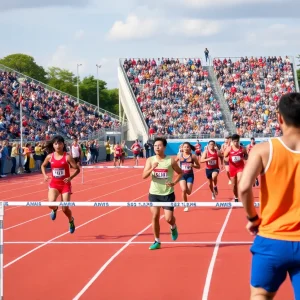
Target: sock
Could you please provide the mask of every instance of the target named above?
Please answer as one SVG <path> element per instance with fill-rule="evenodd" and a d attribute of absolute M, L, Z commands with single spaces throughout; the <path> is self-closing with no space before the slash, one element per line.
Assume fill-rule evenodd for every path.
<path fill-rule="evenodd" d="M 171 226 L 171 228 L 173 231 L 176 227 L 176 224 L 175 224 Z"/>
<path fill-rule="evenodd" d="M 159 238 L 155 238 L 155 241 L 159 243 L 160 243 L 160 239 Z"/>

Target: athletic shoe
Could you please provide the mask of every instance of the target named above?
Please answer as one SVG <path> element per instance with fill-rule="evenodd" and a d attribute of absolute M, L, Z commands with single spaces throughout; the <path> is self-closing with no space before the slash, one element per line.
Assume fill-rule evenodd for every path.
<path fill-rule="evenodd" d="M 218 187 L 216 186 L 214 186 L 214 191 L 215 195 L 218 195 Z"/>
<path fill-rule="evenodd" d="M 161 243 L 160 243 L 156 241 L 154 241 L 154 242 L 149 248 L 149 250 L 154 250 L 162 248 L 161 247 Z"/>
<path fill-rule="evenodd" d="M 51 211 L 50 216 L 53 221 L 56 219 L 57 212 L 58 208 L 56 208 L 56 209 Z"/>
<path fill-rule="evenodd" d="M 171 227 L 171 236 L 173 241 L 174 241 L 178 238 L 178 234 L 177 225 L 173 230 Z"/>
<path fill-rule="evenodd" d="M 75 232 L 75 230 L 74 217 L 73 220 L 69 222 L 69 229 L 71 234 Z"/>

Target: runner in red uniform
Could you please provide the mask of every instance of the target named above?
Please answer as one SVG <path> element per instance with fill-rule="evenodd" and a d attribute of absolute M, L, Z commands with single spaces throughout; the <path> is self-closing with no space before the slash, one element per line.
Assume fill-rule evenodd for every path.
<path fill-rule="evenodd" d="M 256 143 L 254 138 L 252 136 L 250 144 L 247 146 L 247 156 L 249 156 L 249 154 L 252 149 L 255 145 Z M 254 185 L 259 186 L 259 182 L 258 178 L 256 178 L 255 183 L 254 182 L 253 187 L 254 187 L 256 186 Z"/>
<path fill-rule="evenodd" d="M 228 185 L 232 184 L 229 171 L 229 167 L 228 156 L 227 158 L 223 157 L 221 157 L 221 163 L 224 167 L 226 171 L 227 176 L 229 180 Z M 231 141 L 231 136 L 227 136 L 226 138 L 225 136 L 225 140 L 221 147 L 221 154 L 224 155 L 225 151 L 230 147 Z"/>
<path fill-rule="evenodd" d="M 135 161 L 135 165 L 137 166 L 138 164 L 139 156 L 141 149 L 141 147 L 139 143 L 138 138 L 132 146 L 131 145 L 131 150 L 132 150 Z"/>
<path fill-rule="evenodd" d="M 67 153 L 66 148 L 63 137 L 59 136 L 56 136 L 47 144 L 46 149 L 49 154 L 47 156 L 41 167 L 41 170 L 44 176 L 44 182 L 48 181 L 48 177 L 45 169 L 50 161 L 52 176 L 49 185 L 48 197 L 48 201 L 56 201 L 59 195 L 61 195 L 62 201 L 66 202 L 70 201 L 71 189 L 71 180 L 80 173 L 80 168 L 71 155 Z M 72 215 L 72 212 L 69 207 L 63 205 L 62 210 L 69 220 L 69 227 L 70 233 L 74 233 L 75 229 L 74 219 Z M 58 208 L 58 206 L 51 206 L 52 211 L 50 216 L 52 220 L 55 220 Z M 70 175 L 70 166 L 75 169 L 74 175 Z"/>
<path fill-rule="evenodd" d="M 216 145 L 215 141 L 211 140 L 211 142 L 210 140 L 206 149 L 203 153 L 201 158 L 201 162 L 206 164 L 206 176 L 209 182 L 209 186 L 212 193 L 212 198 L 214 201 L 217 194 L 218 196 L 217 179 L 220 170 L 219 165 L 219 158 L 222 156 Z"/>
<path fill-rule="evenodd" d="M 202 149 L 202 147 L 200 143 L 199 144 L 199 140 L 197 140 L 197 142 L 194 147 L 195 147 L 195 153 L 197 157 L 199 162 L 201 161 Z"/>
<path fill-rule="evenodd" d="M 120 144 L 121 143 L 117 143 L 114 148 L 114 166 L 116 166 L 116 162 L 119 161 L 119 166 L 120 166 L 122 158 L 122 152 L 123 150 Z"/>
<path fill-rule="evenodd" d="M 225 151 L 224 156 L 229 158 L 229 171 L 231 179 L 233 183 L 233 187 L 234 199 L 235 202 L 238 202 L 238 184 L 239 182 L 245 165 L 244 158 L 246 154 L 246 149 L 240 145 L 240 137 L 238 134 L 234 134 L 233 136 L 232 134 L 232 140 L 231 147 L 230 147 Z"/>

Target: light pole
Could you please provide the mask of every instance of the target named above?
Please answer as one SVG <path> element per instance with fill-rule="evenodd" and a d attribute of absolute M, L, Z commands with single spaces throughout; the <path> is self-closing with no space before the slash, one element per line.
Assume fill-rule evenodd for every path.
<path fill-rule="evenodd" d="M 79 104 L 79 66 L 82 66 L 82 64 L 77 64 L 77 101 Z"/>
<path fill-rule="evenodd" d="M 101 65 L 96 64 L 97 70 L 97 100 L 98 114 L 99 112 L 99 107 L 100 109 L 99 104 L 99 80 L 98 71 L 101 67 Z"/>

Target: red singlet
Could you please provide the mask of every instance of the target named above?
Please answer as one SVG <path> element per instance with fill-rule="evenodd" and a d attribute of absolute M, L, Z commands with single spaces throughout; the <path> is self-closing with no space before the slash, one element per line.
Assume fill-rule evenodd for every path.
<path fill-rule="evenodd" d="M 140 153 L 140 148 L 141 148 L 139 144 L 138 143 L 134 143 L 133 146 L 133 153 L 136 155 Z"/>
<path fill-rule="evenodd" d="M 66 158 L 68 153 L 64 152 L 63 156 L 60 160 L 56 160 L 54 156 L 54 152 L 51 156 L 50 161 L 52 173 L 52 177 L 48 187 L 56 189 L 62 194 L 65 193 L 71 193 L 71 182 L 65 183 L 63 180 L 66 178 L 70 177 L 70 170 L 69 165 Z"/>
<path fill-rule="evenodd" d="M 212 152 L 211 153 L 209 149 L 207 149 L 207 158 L 213 157 L 213 159 L 208 161 L 206 161 L 206 168 L 209 169 L 219 169 L 219 162 L 218 157 L 219 159 L 217 151 Z"/>
<path fill-rule="evenodd" d="M 237 151 L 235 151 L 232 147 L 229 153 L 229 172 L 231 177 L 235 177 L 237 174 L 238 173 L 243 171 L 245 165 L 244 161 L 244 157 L 243 148 L 241 145 Z"/>
<path fill-rule="evenodd" d="M 122 148 L 123 147 L 119 146 L 115 148 L 115 157 L 121 157 L 122 155 Z"/>
<path fill-rule="evenodd" d="M 195 146 L 196 150 L 195 148 L 195 153 L 199 155 L 201 154 L 201 144 L 196 144 Z"/>

